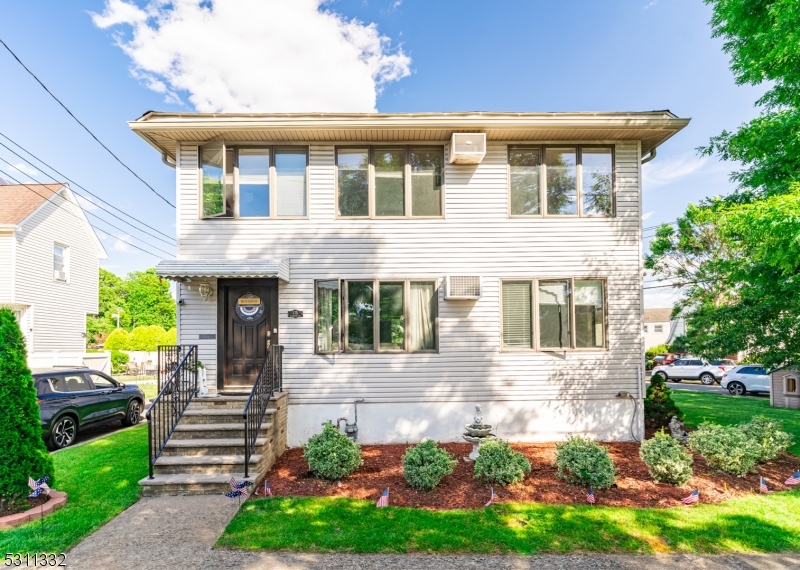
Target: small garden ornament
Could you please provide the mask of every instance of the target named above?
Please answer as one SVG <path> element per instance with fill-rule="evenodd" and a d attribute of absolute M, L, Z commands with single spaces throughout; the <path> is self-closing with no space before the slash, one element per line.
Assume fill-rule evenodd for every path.
<path fill-rule="evenodd" d="M 684 428 L 684 423 L 679 420 L 677 416 L 673 415 L 669 423 L 670 435 L 682 444 L 686 445 L 688 441 L 689 435 Z"/>

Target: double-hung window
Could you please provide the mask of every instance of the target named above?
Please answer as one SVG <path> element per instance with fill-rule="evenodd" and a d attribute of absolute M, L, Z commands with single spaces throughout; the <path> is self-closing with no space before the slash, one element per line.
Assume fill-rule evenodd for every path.
<path fill-rule="evenodd" d="M 68 246 L 62 245 L 55 243 L 53 250 L 53 276 L 54 280 L 64 282 L 68 281 Z"/>
<path fill-rule="evenodd" d="M 279 147 L 227 146 L 221 142 L 200 147 L 199 152 L 201 179 L 201 217 L 206 218 L 302 218 L 307 216 L 307 177 L 308 153 L 306 147 Z"/>
<path fill-rule="evenodd" d="M 547 279 L 503 280 L 502 285 L 502 345 L 505 350 L 529 350 L 550 351 L 603 349 L 607 347 L 606 330 L 607 317 L 606 298 L 606 282 L 602 279 L 559 278 Z"/>
<path fill-rule="evenodd" d="M 614 146 L 565 145 L 561 146 L 511 146 L 508 150 L 509 178 L 509 215 L 514 216 L 612 216 L 614 211 Z"/>
<path fill-rule="evenodd" d="M 382 218 L 443 217 L 443 147 L 387 146 L 365 146 L 361 147 L 341 147 L 336 149 L 337 183 L 337 216 L 341 218 Z"/>
<path fill-rule="evenodd" d="M 400 280 L 389 279 L 385 280 L 321 280 L 316 282 L 315 291 L 316 353 L 353 352 L 433 352 L 437 351 L 438 299 L 438 285 L 436 280 L 412 279 Z"/>

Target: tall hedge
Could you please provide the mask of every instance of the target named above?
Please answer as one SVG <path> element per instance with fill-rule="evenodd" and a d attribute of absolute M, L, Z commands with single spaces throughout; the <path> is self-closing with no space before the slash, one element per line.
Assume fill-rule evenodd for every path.
<path fill-rule="evenodd" d="M 0 308 L 0 447 L 3 457 L 0 463 L 0 501 L 13 503 L 22 500 L 30 491 L 27 484 L 29 477 L 38 478 L 44 475 L 51 476 L 50 485 L 54 482 L 53 463 L 43 440 L 37 398 L 30 371 L 26 365 L 27 358 L 24 340 L 13 312 L 5 308 Z"/>

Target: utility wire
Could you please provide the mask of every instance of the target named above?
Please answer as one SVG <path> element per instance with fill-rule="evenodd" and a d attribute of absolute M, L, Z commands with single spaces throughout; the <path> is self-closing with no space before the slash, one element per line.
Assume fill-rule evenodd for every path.
<path fill-rule="evenodd" d="M 0 136 L 4 138 L 37 161 L 77 187 L 81 189 L 96 199 L 112 208 L 125 216 L 173 241 L 176 241 L 171 236 L 155 228 L 111 204 L 99 196 L 90 191 L 59 171 L 6 135 L 0 131 Z M 0 146 L 5 148 L 32 167 L 41 172 L 55 182 L 59 182 L 54 177 L 50 175 L 41 168 L 35 165 L 18 153 L 0 141 Z M 128 221 L 120 220 L 126 223 L 134 227 Z M 77 193 L 73 188 L 73 192 Z M 102 206 L 97 206 L 103 209 Z"/>
<path fill-rule="evenodd" d="M 173 208 L 176 206 L 157 191 L 126 164 L 113 152 L 83 123 L 46 87 L 43 83 L 20 59 L 1 38 L 0 42 L 14 58 L 67 113 L 100 145 L 125 168 L 152 191 L 156 195 Z"/>
<path fill-rule="evenodd" d="M 124 243 L 142 251 L 159 259 L 164 259 L 161 256 L 143 248 L 142 248 L 104 230 L 101 228 L 97 228 L 104 232 L 111 237 L 115 238 Z M 23 186 L 35 194 L 47 200 L 51 197 L 41 194 L 26 184 L 19 181 L 12 177 L 6 172 L 0 169 L 0 174 L 2 174 L 9 177 L 10 179 L 18 184 Z M 65 208 L 61 208 L 65 211 L 64 212 L 81 221 L 85 221 L 83 219 L 77 216 Z M 56 204 L 55 203 L 56 207 L 63 206 L 63 204 Z M 61 199 L 67 201 L 62 196 Z M 151 246 L 158 250 L 155 246 Z"/>
<path fill-rule="evenodd" d="M 97 219 L 115 229 L 127 233 L 125 229 L 116 226 L 90 211 L 84 210 L 85 214 L 92 216 Z M 143 243 L 143 244 L 158 250 L 171 256 L 173 256 L 173 254 L 164 250 L 153 244 L 147 242 L 140 238 L 135 236 L 131 236 L 132 239 L 136 239 Z M 25 174 L 22 170 L 0 157 L 0 161 L 4 162 L 21 173 Z M 40 181 L 34 181 L 38 184 L 42 184 Z M 56 184 L 64 184 L 62 183 L 56 181 Z"/>

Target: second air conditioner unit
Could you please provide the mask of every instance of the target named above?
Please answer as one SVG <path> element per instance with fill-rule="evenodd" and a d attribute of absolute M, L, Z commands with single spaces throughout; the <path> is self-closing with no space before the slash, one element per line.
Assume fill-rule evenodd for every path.
<path fill-rule="evenodd" d="M 453 164 L 477 164 L 481 163 L 486 153 L 486 133 L 453 133 L 451 138 L 449 162 Z"/>
<path fill-rule="evenodd" d="M 472 300 L 479 299 L 482 293 L 481 284 L 481 277 L 474 275 L 447 275 L 445 281 L 445 300 Z"/>

